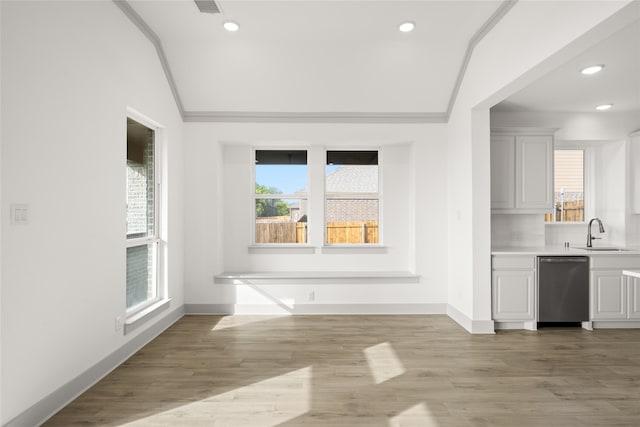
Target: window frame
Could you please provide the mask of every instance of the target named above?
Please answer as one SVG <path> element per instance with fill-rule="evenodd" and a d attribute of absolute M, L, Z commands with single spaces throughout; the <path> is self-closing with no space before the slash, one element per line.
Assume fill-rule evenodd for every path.
<path fill-rule="evenodd" d="M 377 147 L 365 146 L 363 147 L 325 147 L 323 151 L 322 168 L 323 166 L 323 201 L 322 212 L 323 248 L 375 248 L 383 246 L 383 203 L 382 190 L 383 152 L 382 147 Z M 327 200 L 377 200 L 378 204 L 378 241 L 375 243 L 327 243 Z M 326 187 L 327 185 L 327 175 L 326 171 L 327 163 L 327 154 L 332 151 L 376 151 L 378 171 L 377 178 L 377 193 L 349 192 L 328 192 Z"/>
<path fill-rule="evenodd" d="M 148 299 L 142 303 L 127 308 L 125 299 L 125 314 L 127 321 L 125 326 L 134 322 L 145 315 L 150 310 L 166 301 L 168 292 L 163 275 L 164 267 L 162 254 L 164 250 L 163 245 L 162 232 L 163 220 L 162 216 L 163 196 L 162 176 L 164 127 L 146 116 L 128 107 L 125 119 L 131 119 L 154 131 L 153 148 L 154 152 L 153 165 L 154 187 L 154 197 L 153 234 L 149 236 L 129 238 L 125 235 L 125 253 L 128 248 L 150 245 L 153 250 L 153 280 L 155 287 L 155 297 Z"/>
<path fill-rule="evenodd" d="M 250 193 L 251 207 L 251 241 L 250 246 L 254 247 L 283 248 L 291 247 L 295 248 L 310 247 L 310 238 L 309 229 L 311 221 L 311 201 L 310 197 L 311 191 L 311 151 L 309 146 L 253 146 L 251 150 L 251 157 L 250 161 L 251 167 Z M 293 199 L 301 201 L 306 201 L 308 209 L 307 219 L 306 242 L 298 243 L 258 243 L 256 233 L 256 200 L 267 200 L 269 199 Z M 256 169 L 256 156 L 258 151 L 305 151 L 307 156 L 306 171 L 306 192 L 294 194 L 260 194 L 256 193 L 257 176 Z"/>
<path fill-rule="evenodd" d="M 580 224 L 586 224 L 589 218 L 594 217 L 595 195 L 595 179 L 594 174 L 595 168 L 594 161 L 595 163 L 594 146 L 589 144 L 580 143 L 560 142 L 556 141 L 553 148 L 554 156 L 556 150 L 582 150 L 584 154 L 583 163 L 583 168 L 584 220 L 582 221 L 545 221 L 545 224 L 563 225 Z M 555 202 L 555 178 L 553 182 L 554 188 L 554 204 Z M 555 161 L 552 169 L 555 169 Z"/>

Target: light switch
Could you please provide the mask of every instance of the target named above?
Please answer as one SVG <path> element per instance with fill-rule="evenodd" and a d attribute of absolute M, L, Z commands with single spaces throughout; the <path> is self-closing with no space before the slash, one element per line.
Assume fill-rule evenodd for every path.
<path fill-rule="evenodd" d="M 10 206 L 10 216 L 12 225 L 27 225 L 29 221 L 29 206 L 25 204 L 14 204 Z"/>

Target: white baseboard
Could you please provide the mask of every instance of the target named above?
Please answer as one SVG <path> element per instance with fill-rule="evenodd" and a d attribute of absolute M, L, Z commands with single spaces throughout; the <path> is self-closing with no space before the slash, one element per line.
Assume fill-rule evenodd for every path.
<path fill-rule="evenodd" d="M 85 371 L 8 422 L 4 427 L 15 427 L 36 426 L 40 425 L 120 365 L 135 353 L 185 315 L 185 306 L 180 306 L 126 343 L 121 347 Z"/>
<path fill-rule="evenodd" d="M 290 307 L 283 304 L 278 305 L 274 304 L 185 304 L 185 314 L 272 314 L 276 315 L 335 314 L 342 314 L 346 315 L 357 314 L 446 314 L 447 304 L 440 304 L 415 303 L 411 304 L 297 304 Z"/>
<path fill-rule="evenodd" d="M 447 305 L 447 309 L 446 314 L 459 324 L 461 326 L 469 332 L 473 334 L 495 334 L 494 321 L 492 320 L 474 320 L 469 318 L 464 314 L 451 305 Z"/>

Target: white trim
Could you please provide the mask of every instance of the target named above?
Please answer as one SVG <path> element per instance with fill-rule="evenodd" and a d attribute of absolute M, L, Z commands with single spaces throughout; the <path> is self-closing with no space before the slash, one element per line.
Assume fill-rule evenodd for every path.
<path fill-rule="evenodd" d="M 621 329 L 640 328 L 640 321 L 628 321 L 623 320 L 617 321 L 607 321 L 594 320 L 592 323 L 592 329 Z"/>
<path fill-rule="evenodd" d="M 40 425 L 99 381 L 176 322 L 184 316 L 186 307 L 180 306 L 143 331 L 133 337 L 121 346 L 98 362 L 27 409 L 3 426 L 7 427 L 19 427 Z"/>
<path fill-rule="evenodd" d="M 451 305 L 447 305 L 447 309 L 446 314 L 459 324 L 461 326 L 469 332 L 473 334 L 494 334 L 495 332 L 494 320 L 475 320 L 471 319 Z"/>
<path fill-rule="evenodd" d="M 132 332 L 151 319 L 163 311 L 169 308 L 171 299 L 152 300 L 150 304 L 145 306 L 143 309 L 134 311 L 133 314 L 128 315 L 124 325 L 124 334 L 126 335 Z"/>
<path fill-rule="evenodd" d="M 505 0 L 498 8 L 480 28 L 473 36 L 469 42 L 462 64 L 460 68 L 451 94 L 449 100 L 446 112 L 446 123 L 448 121 L 452 111 L 469 63 L 473 52 L 478 43 L 487 35 L 517 2 L 519 0 Z"/>
<path fill-rule="evenodd" d="M 358 271 L 336 271 L 332 272 L 322 271 L 318 272 L 300 271 L 281 272 L 225 272 L 214 276 L 214 283 L 217 284 L 255 285 L 260 284 L 364 284 L 368 285 L 379 284 L 412 283 L 420 283 L 421 276 L 410 272 L 402 271 L 370 271 L 366 272 Z"/>
<path fill-rule="evenodd" d="M 163 70 L 176 104 L 177 108 L 184 121 L 185 113 L 183 105 L 165 53 L 160 40 L 158 36 L 134 9 L 128 4 L 126 0 L 112 0 L 120 9 L 154 46 L 158 55 Z"/>
<path fill-rule="evenodd" d="M 331 314 L 344 315 L 382 314 L 401 315 L 423 314 L 440 315 L 446 314 L 446 304 L 411 303 L 413 304 L 297 304 L 289 308 L 273 304 L 185 304 L 185 310 L 187 315 L 207 314 L 220 315 L 243 314 L 315 315 Z"/>
<path fill-rule="evenodd" d="M 238 112 L 213 111 L 185 111 L 182 119 L 186 122 L 212 122 L 235 123 L 355 123 L 411 124 L 446 123 L 448 115 L 444 112 L 421 112 L 415 113 L 411 112 L 397 113 L 386 112 L 376 113 L 354 112 Z"/>

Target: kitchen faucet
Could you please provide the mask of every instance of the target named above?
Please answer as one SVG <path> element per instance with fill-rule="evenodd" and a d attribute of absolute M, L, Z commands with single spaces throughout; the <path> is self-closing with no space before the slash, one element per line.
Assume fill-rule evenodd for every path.
<path fill-rule="evenodd" d="M 597 239 L 602 239 L 597 237 L 592 236 L 591 229 L 592 224 L 595 220 L 599 225 L 599 231 L 600 233 L 604 233 L 605 231 L 602 223 L 600 219 L 598 218 L 592 218 L 589 223 L 588 225 L 587 246 L 588 247 L 592 247 L 592 240 Z"/>

